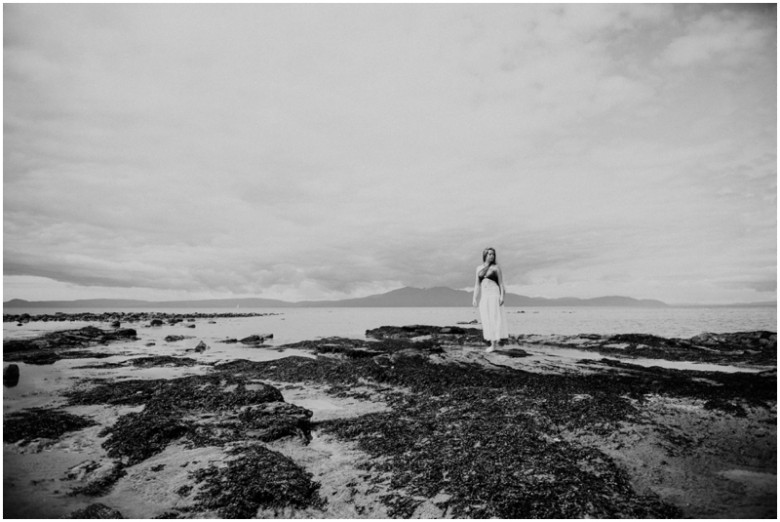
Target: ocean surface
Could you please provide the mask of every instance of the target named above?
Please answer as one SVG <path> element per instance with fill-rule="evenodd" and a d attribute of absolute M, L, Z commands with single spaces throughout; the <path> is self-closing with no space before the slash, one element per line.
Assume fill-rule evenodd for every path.
<path fill-rule="evenodd" d="M 92 347 L 89 351 L 113 354 L 106 358 L 63 359 L 48 365 L 19 363 L 21 378 L 17 386 L 3 386 L 4 412 L 27 408 L 49 406 L 55 395 L 71 387 L 78 379 L 97 378 L 172 378 L 205 370 L 205 366 L 136 368 L 124 366 L 114 369 L 88 369 L 84 366 L 106 363 L 125 363 L 129 358 L 158 355 L 167 355 L 193 358 L 205 365 L 240 359 L 266 361 L 292 356 L 315 357 L 310 351 L 292 348 L 279 349 L 284 344 L 335 336 L 364 340 L 366 330 L 383 326 L 426 325 L 453 326 L 478 320 L 478 310 L 471 308 L 296 308 L 274 309 L 133 309 L 111 311 L 178 313 L 260 313 L 269 315 L 250 317 L 205 318 L 152 328 L 147 321 L 122 324 L 137 331 L 137 340 Z M 606 334 L 627 333 L 643 333 L 666 337 L 688 338 L 703 332 L 719 333 L 761 330 L 777 331 L 776 308 L 672 308 L 646 309 L 624 308 L 507 307 L 510 335 L 531 334 L 551 334 L 574 335 L 582 333 Z M 14 322 L 3 322 L 4 340 L 36 337 L 51 331 L 81 328 L 90 324 L 105 329 L 110 328 L 109 323 L 91 323 L 80 321 L 36 321 L 20 325 Z M 240 339 L 255 334 L 273 334 L 273 338 L 262 347 L 249 347 L 239 343 L 222 343 L 226 338 Z M 33 315 L 57 313 L 102 312 L 106 310 L 68 309 L 6 309 L 5 314 L 29 313 Z M 602 358 L 596 351 L 575 354 L 580 358 Z M 195 353 L 192 349 L 202 341 L 210 347 L 205 352 Z M 690 369 L 715 370 L 711 365 L 692 364 Z M 185 336 L 181 341 L 165 341 L 168 335 Z M 721 371 L 743 371 L 736 368 L 722 367 Z M 687 363 L 673 362 L 681 369 Z M 657 365 L 659 361 L 649 360 L 646 364 Z"/>
<path fill-rule="evenodd" d="M 551 334 L 574 335 L 582 333 L 604 334 L 641 333 L 666 337 L 687 338 L 705 332 L 719 333 L 760 330 L 777 331 L 777 308 L 620 308 L 596 307 L 506 307 L 510 335 L 529 334 Z M 480 319 L 476 308 L 442 307 L 396 308 L 282 308 L 234 309 L 218 308 L 208 309 L 174 308 L 145 309 L 137 308 L 111 311 L 178 313 L 253 313 L 274 314 L 261 317 L 239 318 L 219 318 L 213 324 L 200 319 L 190 334 L 215 339 L 270 333 L 274 334 L 273 345 L 334 336 L 363 339 L 366 330 L 383 326 L 399 326 L 419 324 L 442 326 L 462 325 Z M 4 323 L 4 338 L 28 336 L 37 332 L 78 327 L 70 322 L 32 322 L 21 326 L 11 323 Z M 42 314 L 92 312 L 100 313 L 106 310 L 84 309 L 11 309 L 3 309 L 4 314 Z M 143 324 L 137 323 L 129 326 L 143 331 Z"/>

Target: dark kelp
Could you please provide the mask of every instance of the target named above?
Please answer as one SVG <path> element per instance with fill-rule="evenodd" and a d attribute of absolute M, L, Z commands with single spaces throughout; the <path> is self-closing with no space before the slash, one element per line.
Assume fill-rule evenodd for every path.
<path fill-rule="evenodd" d="M 80 430 L 97 424 L 93 420 L 68 413 L 59 409 L 39 408 L 34 408 L 4 415 L 3 426 L 3 437 L 5 442 L 19 442 L 28 443 L 32 440 L 40 438 L 57 439 L 66 433 Z"/>
<path fill-rule="evenodd" d="M 278 389 L 263 383 L 248 383 L 245 379 L 227 374 L 216 373 L 211 375 L 186 377 L 168 380 L 131 380 L 107 383 L 102 382 L 91 388 L 71 391 L 68 395 L 71 404 L 103 404 L 144 405 L 143 410 L 122 415 L 115 424 L 101 431 L 100 436 L 108 436 L 103 444 L 110 456 L 123 466 L 131 466 L 161 452 L 173 442 L 180 441 L 190 446 L 223 445 L 230 442 L 253 440 L 268 442 L 286 436 L 300 436 L 305 440 L 309 439 L 311 411 L 285 402 Z"/>
<path fill-rule="evenodd" d="M 200 486 L 194 498 L 195 503 L 193 508 L 197 510 L 216 510 L 220 518 L 253 518 L 260 508 L 281 508 L 289 506 L 296 508 L 319 507 L 325 502 L 318 496 L 319 484 L 313 481 L 311 473 L 307 472 L 288 458 L 279 453 L 255 444 L 232 450 L 232 457 L 221 466 L 212 466 L 192 472 L 192 477 Z"/>

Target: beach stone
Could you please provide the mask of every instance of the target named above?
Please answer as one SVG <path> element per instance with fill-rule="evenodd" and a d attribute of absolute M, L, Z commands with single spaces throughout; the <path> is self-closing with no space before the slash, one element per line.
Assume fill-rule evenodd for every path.
<path fill-rule="evenodd" d="M 101 503 L 94 503 L 82 509 L 73 512 L 68 518 L 75 519 L 123 519 L 121 512 L 115 509 L 109 507 Z"/>
<path fill-rule="evenodd" d="M 185 339 L 185 336 L 179 335 L 168 335 L 163 339 L 167 342 L 175 342 L 180 341 Z"/>
<path fill-rule="evenodd" d="M 20 375 L 19 368 L 17 364 L 11 364 L 4 368 L 3 379 L 5 386 L 9 387 L 13 387 L 17 385 L 19 381 Z"/>
<path fill-rule="evenodd" d="M 154 327 L 157 326 L 163 326 L 164 322 L 160 319 L 152 319 L 149 325 Z"/>
<path fill-rule="evenodd" d="M 264 342 L 268 339 L 272 339 L 274 334 L 265 334 L 259 335 L 255 334 L 240 340 L 241 343 L 246 344 L 260 344 Z"/>
<path fill-rule="evenodd" d="M 243 408 L 239 414 L 239 419 L 246 425 L 248 434 L 265 442 L 269 442 L 288 435 L 298 435 L 307 440 L 311 439 L 311 424 L 310 420 L 313 414 L 311 410 L 292 404 L 281 401 L 264 403 Z"/>
<path fill-rule="evenodd" d="M 199 343 L 194 349 L 195 352 L 201 353 L 209 349 L 210 347 L 202 341 L 199 342 Z"/>

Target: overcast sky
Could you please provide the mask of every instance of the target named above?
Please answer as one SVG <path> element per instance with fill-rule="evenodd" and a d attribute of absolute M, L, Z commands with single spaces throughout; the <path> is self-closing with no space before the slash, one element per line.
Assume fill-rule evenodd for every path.
<path fill-rule="evenodd" d="M 210 4 L 4 4 L 4 299 L 72 299 L 102 297 L 153 299 L 260 297 L 294 300 L 360 297 L 405 286 L 470 288 L 484 246 L 495 246 L 509 292 L 542 297 L 624 295 L 684 304 L 776 300 L 777 192 L 776 5 L 508 4 Z"/>

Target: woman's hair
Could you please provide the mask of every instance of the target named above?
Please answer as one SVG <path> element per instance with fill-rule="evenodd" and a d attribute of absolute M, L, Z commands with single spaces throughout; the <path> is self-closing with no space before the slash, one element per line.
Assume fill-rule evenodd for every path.
<path fill-rule="evenodd" d="M 483 262 L 486 261 L 488 253 L 492 251 L 494 255 L 493 263 L 497 263 L 497 257 L 495 249 L 491 247 L 490 247 L 483 249 L 483 256 L 482 254 Z"/>

